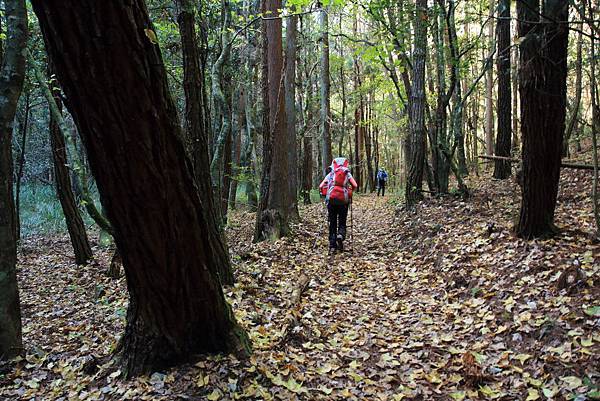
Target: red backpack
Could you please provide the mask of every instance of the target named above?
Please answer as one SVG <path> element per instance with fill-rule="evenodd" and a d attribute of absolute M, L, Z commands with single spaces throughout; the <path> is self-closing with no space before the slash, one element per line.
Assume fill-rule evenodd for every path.
<path fill-rule="evenodd" d="M 327 199 L 330 204 L 335 205 L 344 205 L 348 204 L 352 196 L 352 190 L 348 188 L 350 175 L 350 171 L 348 167 L 349 163 L 347 159 L 341 157 L 333 160 L 332 165 L 332 171 L 333 177 L 329 183 L 327 194 Z"/>

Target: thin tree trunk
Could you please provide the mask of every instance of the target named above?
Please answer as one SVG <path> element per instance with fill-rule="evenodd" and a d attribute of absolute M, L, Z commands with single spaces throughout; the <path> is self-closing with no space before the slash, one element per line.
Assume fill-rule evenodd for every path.
<path fill-rule="evenodd" d="M 286 34 L 285 95 L 286 128 L 287 136 L 288 164 L 287 168 L 288 172 L 288 196 L 290 200 L 290 210 L 287 212 L 291 220 L 299 220 L 298 201 L 298 179 L 297 175 L 298 163 L 296 129 L 296 81 L 297 41 L 297 34 L 298 16 L 293 15 L 287 19 Z"/>
<path fill-rule="evenodd" d="M 332 153 L 331 128 L 330 93 L 330 78 L 329 55 L 328 7 L 324 7 L 319 13 L 319 22 L 321 33 L 321 64 L 320 68 L 321 106 L 321 132 L 323 141 L 322 162 L 322 168 L 324 171 L 333 159 Z"/>
<path fill-rule="evenodd" d="M 593 209 L 596 226 L 596 237 L 600 236 L 600 210 L 598 190 L 599 171 L 598 162 L 598 155 L 597 144 L 598 128 L 600 125 L 600 100 L 597 91 L 596 64 L 595 42 L 595 38 L 591 37 L 590 56 L 590 94 L 592 106 L 592 128 L 593 156 L 594 172 L 592 197 L 593 205 Z M 577 47 L 579 47 L 581 42 L 579 42 Z"/>
<path fill-rule="evenodd" d="M 57 196 L 61 204 L 67 228 L 73 248 L 76 262 L 79 265 L 86 264 L 92 259 L 93 255 L 89 242 L 85 226 L 80 214 L 75 198 L 73 194 L 68 166 L 69 162 L 67 157 L 66 144 L 65 140 L 58 122 L 50 111 L 50 120 L 49 124 L 50 140 L 55 173 L 55 181 Z M 54 100 L 58 108 L 62 110 L 62 104 L 59 95 L 59 90 L 53 85 L 53 89 Z M 53 74 L 50 67 L 49 74 L 51 82 Z"/>
<path fill-rule="evenodd" d="M 425 100 L 425 63 L 427 51 L 427 27 L 426 22 L 428 9 L 427 0 L 416 0 L 416 7 L 414 24 L 413 76 L 410 103 L 410 118 L 409 145 L 406 152 L 408 158 L 407 163 L 407 172 L 406 189 L 405 194 L 407 206 L 412 207 L 422 198 L 422 187 L 423 171 L 425 160 L 425 140 L 426 130 L 424 122 Z"/>
<path fill-rule="evenodd" d="M 214 195 L 219 198 L 216 203 L 221 210 L 219 214 L 224 217 L 221 205 L 222 205 L 222 176 L 218 173 L 222 172 L 224 150 L 228 135 L 230 135 L 231 125 L 231 114 L 229 104 L 226 97 L 224 89 L 224 67 L 229 61 L 231 50 L 231 42 L 229 38 L 229 5 L 228 0 L 223 0 L 222 3 L 224 18 L 221 31 L 221 53 L 213 65 L 211 71 L 211 77 L 212 95 L 215 107 L 214 120 L 215 118 L 213 131 L 216 135 L 218 131 L 218 135 L 214 142 L 214 149 L 210 165 L 210 171 Z"/>
<path fill-rule="evenodd" d="M 17 240 L 21 240 L 21 205 L 20 198 L 23 175 L 25 163 L 25 157 L 27 138 L 29 128 L 30 108 L 30 91 L 27 91 L 25 103 L 25 109 L 23 121 L 19 125 L 19 130 L 21 135 L 20 148 L 20 153 L 18 163 L 18 168 L 16 178 L 15 198 L 16 210 L 16 236 Z"/>
<path fill-rule="evenodd" d="M 229 118 L 231 122 L 228 133 L 226 137 L 223 152 L 223 162 L 221 178 L 220 193 L 220 206 L 223 220 L 227 222 L 227 217 L 229 201 L 230 185 L 231 187 L 232 163 L 233 133 L 237 128 L 232 114 Z M 232 107 L 228 108 L 234 112 Z"/>
<path fill-rule="evenodd" d="M 218 226 L 216 222 L 214 193 L 210 182 L 200 178 L 201 175 L 206 174 L 206 167 L 209 163 L 208 140 L 208 126 L 205 122 L 206 117 L 204 104 L 206 100 L 204 94 L 204 72 L 200 63 L 203 56 L 198 46 L 195 26 L 195 14 L 193 3 L 189 0 L 177 0 L 177 20 L 181 37 L 183 62 L 184 81 L 183 85 L 186 102 L 185 117 L 186 136 L 191 155 L 198 188 L 198 194 L 204 206 L 203 210 L 205 219 L 209 222 L 208 227 L 211 229 Z M 233 284 L 234 278 L 231 268 L 223 230 L 217 230 L 210 238 L 213 242 L 211 246 L 220 260 L 215 264 L 223 269 L 219 272 L 221 280 L 224 284 Z"/>
<path fill-rule="evenodd" d="M 251 119 L 251 115 L 250 102 L 246 101 L 245 108 L 245 114 L 244 114 L 246 130 L 245 134 L 246 136 L 246 141 L 244 155 L 244 164 L 246 179 L 245 189 L 249 211 L 257 211 L 258 203 L 255 178 L 258 171 L 256 159 L 255 140 L 255 135 L 253 135 L 254 129 Z"/>
<path fill-rule="evenodd" d="M 498 86 L 497 117 L 497 134 L 495 148 L 495 155 L 509 157 L 511 152 L 511 47 L 510 43 L 511 39 L 510 30 L 510 0 L 499 0 L 499 19 L 497 25 L 497 44 L 498 48 L 497 65 Z M 511 174 L 511 167 L 510 163 L 504 160 L 496 160 L 494 170 L 493 177 L 499 179 L 507 179 Z"/>
<path fill-rule="evenodd" d="M 212 246 L 216 229 L 205 217 L 183 138 L 174 103 L 169 93 L 166 73 L 159 48 L 149 32 L 153 29 L 143 0 L 133 0 L 127 3 L 84 0 L 33 0 L 32 4 L 39 20 L 46 47 L 66 96 L 67 104 L 84 139 L 90 164 L 105 208 L 114 230 L 114 238 L 122 257 L 130 297 L 125 332 L 119 347 L 122 370 L 126 377 L 158 370 L 192 358 L 203 352 L 247 350 L 247 338 L 236 322 L 222 292 L 219 276 L 221 260 Z"/>
<path fill-rule="evenodd" d="M 515 154 L 519 152 L 520 139 L 519 134 L 519 116 L 518 103 L 519 99 L 518 80 L 518 73 L 519 53 L 518 46 L 514 46 L 512 53 L 512 77 L 511 81 L 512 89 L 511 97 L 512 103 L 512 111 L 511 115 L 512 119 L 512 143 L 513 153 Z"/>
<path fill-rule="evenodd" d="M 244 88 L 242 87 L 239 94 L 239 102 L 237 108 L 237 119 L 238 123 L 234 133 L 232 168 L 232 173 L 229 196 L 229 207 L 232 211 L 236 209 L 236 202 L 239 179 L 241 172 L 241 146 L 242 138 L 246 130 L 246 119 L 245 115 L 246 109 L 246 96 Z"/>
<path fill-rule="evenodd" d="M 562 157 L 569 157 L 570 154 L 569 149 L 569 144 L 573 133 L 576 129 L 579 113 L 581 103 L 582 91 L 582 73 L 583 69 L 582 62 L 582 47 L 583 37 L 582 32 L 583 28 L 583 24 L 579 24 L 579 31 L 577 34 L 577 44 L 575 68 L 576 70 L 575 97 L 570 118 L 567 125 L 567 130 L 566 128 L 563 144 L 563 148 Z"/>
<path fill-rule="evenodd" d="M 371 96 L 367 95 L 367 125 L 363 129 L 363 134 L 365 146 L 365 153 L 367 165 L 367 169 L 368 177 L 365 184 L 365 189 L 368 182 L 370 192 L 374 192 L 375 190 L 374 174 L 373 167 L 373 160 L 372 158 L 373 154 L 372 150 L 371 131 L 372 111 Z"/>
<path fill-rule="evenodd" d="M 15 206 L 13 196 L 13 165 L 11 144 L 14 119 L 20 94 L 23 86 L 26 65 L 25 52 L 27 41 L 27 14 L 25 0 L 4 0 L 4 17 L 6 21 L 6 33 L 7 43 L 4 53 L 0 55 L 1 62 L 0 77 L 0 323 L 0 360 L 9 359 L 23 352 L 22 339 L 20 305 L 16 271 L 17 247 Z"/>
<path fill-rule="evenodd" d="M 494 136 L 493 113 L 493 69 L 490 65 L 486 75 L 486 85 L 485 108 L 485 131 L 486 153 L 488 155 L 493 155 L 494 149 Z M 494 27 L 493 20 L 495 8 L 494 0 L 489 0 L 489 12 L 490 20 L 488 23 L 488 42 L 491 49 L 494 43 Z"/>

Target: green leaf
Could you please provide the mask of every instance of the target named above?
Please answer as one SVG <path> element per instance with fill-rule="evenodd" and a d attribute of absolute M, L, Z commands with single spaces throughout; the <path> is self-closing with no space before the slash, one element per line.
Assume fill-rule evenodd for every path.
<path fill-rule="evenodd" d="M 568 376 L 564 377 L 561 377 L 560 380 L 564 382 L 568 387 L 571 390 L 575 389 L 581 386 L 582 386 L 583 383 L 581 379 L 575 376 Z"/>
<path fill-rule="evenodd" d="M 584 311 L 586 314 L 592 317 L 600 317 L 600 306 L 594 306 L 592 307 L 586 308 Z"/>

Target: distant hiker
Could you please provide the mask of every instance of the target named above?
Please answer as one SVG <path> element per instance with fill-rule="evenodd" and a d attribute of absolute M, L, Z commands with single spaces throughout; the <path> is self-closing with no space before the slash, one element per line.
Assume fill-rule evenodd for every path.
<path fill-rule="evenodd" d="M 379 196 L 381 192 L 381 197 L 382 196 L 385 196 L 385 188 L 388 177 L 388 175 L 386 171 L 382 168 L 381 167 L 378 171 L 377 176 L 378 187 L 377 196 Z"/>
<path fill-rule="evenodd" d="M 325 198 L 327 195 L 328 185 L 323 185 L 321 184 L 319 188 L 321 197 Z M 332 168 L 331 166 L 327 166 L 327 167 L 325 170 L 325 179 L 327 179 L 332 170 Z"/>
<path fill-rule="evenodd" d="M 333 160 L 330 171 L 322 182 L 319 187 L 322 192 L 326 188 L 326 202 L 328 210 L 329 226 L 329 249 L 332 254 L 336 250 L 343 250 L 343 242 L 346 236 L 346 224 L 349 205 L 351 201 L 353 191 L 357 188 L 357 184 L 352 176 L 348 167 L 349 163 L 347 158 L 339 157 Z"/>

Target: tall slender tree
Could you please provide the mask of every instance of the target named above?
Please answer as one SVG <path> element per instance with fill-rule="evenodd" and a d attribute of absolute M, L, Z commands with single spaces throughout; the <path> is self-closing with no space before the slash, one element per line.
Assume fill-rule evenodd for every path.
<path fill-rule="evenodd" d="M 498 5 L 497 42 L 498 49 L 497 62 L 498 90 L 497 111 L 497 124 L 495 150 L 495 156 L 510 157 L 511 147 L 511 78 L 510 11 L 510 0 L 499 0 Z M 505 179 L 509 177 L 511 173 L 511 167 L 510 162 L 503 160 L 496 160 L 493 174 L 494 178 Z"/>
<path fill-rule="evenodd" d="M 491 65 L 488 68 L 486 75 L 485 106 L 485 131 L 486 155 L 492 155 L 494 150 L 494 141 L 493 106 L 493 69 Z M 494 0 L 489 0 L 489 16 L 490 20 L 488 23 L 488 39 L 489 47 L 493 49 L 494 39 L 494 25 L 493 20 L 495 9 L 495 4 Z"/>
<path fill-rule="evenodd" d="M 264 13 L 275 17 L 263 20 L 266 43 L 266 51 L 263 60 L 263 90 L 263 95 L 268 98 L 262 101 L 269 104 L 262 113 L 268 110 L 268 121 L 263 128 L 263 132 L 267 132 L 263 145 L 265 152 L 263 163 L 264 167 L 261 188 L 261 198 L 257 215 L 257 221 L 254 240 L 276 239 L 289 234 L 289 220 L 290 200 L 288 186 L 288 141 L 285 129 L 286 123 L 283 66 L 282 22 L 279 16 L 281 8 L 281 0 L 264 0 Z"/>
<path fill-rule="evenodd" d="M 91 169 L 113 230 L 116 243 L 121 253 L 130 297 L 125 331 L 119 346 L 123 373 L 128 376 L 149 372 L 187 360 L 201 352 L 247 350 L 247 338 L 236 322 L 221 289 L 218 264 L 221 260 L 212 246 L 215 230 L 205 216 L 178 119 L 174 103 L 169 93 L 166 74 L 156 37 L 143 0 L 124 2 L 81 0 L 36 0 L 31 3 L 38 18 L 48 53 L 55 66 L 58 79 L 66 95 L 66 103 L 83 137 Z"/>
<path fill-rule="evenodd" d="M 186 137 L 193 164 L 199 195 L 204 206 L 203 210 L 206 221 L 212 222 L 207 227 L 212 230 L 219 225 L 213 223 L 217 221 L 214 211 L 214 198 L 211 183 L 200 177 L 206 172 L 205 167 L 209 165 L 208 134 L 206 127 L 210 126 L 204 122 L 206 118 L 203 105 L 204 99 L 204 72 L 200 65 L 201 51 L 197 41 L 195 11 L 192 2 L 188 0 L 177 0 L 177 20 L 181 37 L 183 61 L 185 105 L 185 119 Z M 208 238 L 213 242 L 211 246 L 220 260 L 216 265 L 220 269 L 219 273 L 221 280 L 224 284 L 233 284 L 234 279 L 222 230 L 217 230 Z"/>
<path fill-rule="evenodd" d="M 330 92 L 330 73 L 329 40 L 329 25 L 328 8 L 321 5 L 321 9 L 319 13 L 319 24 L 321 32 L 321 55 L 320 78 L 321 119 L 321 131 L 323 143 L 322 156 L 322 166 L 323 172 L 333 159 L 332 152 L 331 127 Z"/>
<path fill-rule="evenodd" d="M 67 157 L 66 142 L 61 129 L 59 123 L 51 111 L 49 124 L 50 138 L 55 174 L 55 183 L 57 196 L 61 204 L 67 228 L 75 256 L 75 260 L 77 264 L 86 264 L 93 256 L 92 250 L 90 246 L 85 226 L 80 214 L 73 192 L 70 177 L 70 173 L 68 168 L 69 162 Z M 58 109 L 62 109 L 59 90 L 56 85 L 52 84 L 53 75 L 51 66 L 49 71 L 52 93 Z"/>
<path fill-rule="evenodd" d="M 568 30 L 567 23 L 569 1 L 565 0 L 543 0 L 540 6 L 540 0 L 520 0 L 517 4 L 519 36 L 523 38 L 520 47 L 520 72 L 519 79 L 520 87 L 523 177 L 521 209 L 516 231 L 519 236 L 525 238 L 541 237 L 555 233 L 554 214 L 557 198 L 563 135 L 565 128 Z"/>
<path fill-rule="evenodd" d="M 298 189 L 298 178 L 297 169 L 298 159 L 296 131 L 296 73 L 297 51 L 297 37 L 298 15 L 293 15 L 287 19 L 286 34 L 285 95 L 286 129 L 287 135 L 286 134 L 288 155 L 288 192 L 290 209 L 288 213 L 291 218 L 297 220 L 299 216 L 297 197 Z"/>
<path fill-rule="evenodd" d="M 25 0 L 4 0 L 5 9 L 4 14 L 6 22 L 6 33 L 7 43 L 3 53 L 0 51 L 1 68 L 0 73 L 0 323 L 0 360 L 11 358 L 19 354 L 22 350 L 21 318 L 16 269 L 16 245 L 17 241 L 15 208 L 13 196 L 13 165 L 11 144 L 14 119 L 18 101 L 23 85 L 25 74 L 25 51 L 27 40 L 27 16 Z"/>
<path fill-rule="evenodd" d="M 568 121 L 564 137 L 563 146 L 563 151 L 562 156 L 567 158 L 570 154 L 569 149 L 569 143 L 573 133 L 577 130 L 578 120 L 580 113 L 582 93 L 583 63 L 582 51 L 583 39 L 583 24 L 579 24 L 579 30 L 577 33 L 576 56 L 575 65 L 576 76 L 575 83 L 575 97 L 573 101 L 571 115 Z"/>
<path fill-rule="evenodd" d="M 414 206 L 422 197 L 422 184 L 425 159 L 425 135 L 426 135 L 424 118 L 425 112 L 425 64 L 427 49 L 427 37 L 428 9 L 427 0 L 416 0 L 416 6 L 414 22 L 413 67 L 410 101 L 410 129 L 406 152 L 407 158 L 407 174 L 405 195 L 407 207 Z"/>

